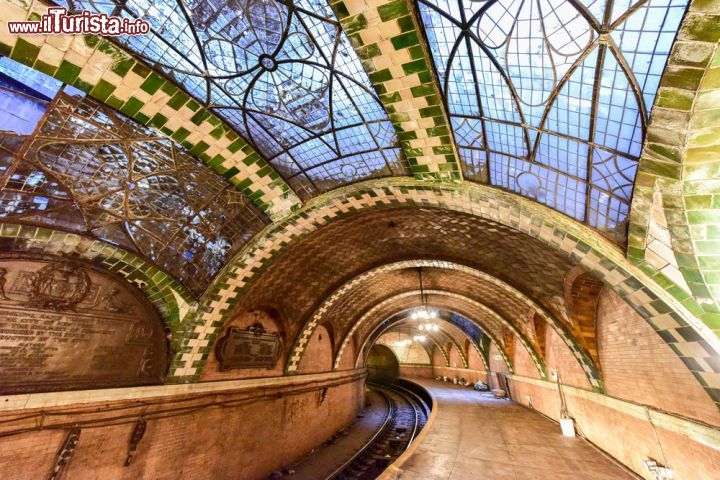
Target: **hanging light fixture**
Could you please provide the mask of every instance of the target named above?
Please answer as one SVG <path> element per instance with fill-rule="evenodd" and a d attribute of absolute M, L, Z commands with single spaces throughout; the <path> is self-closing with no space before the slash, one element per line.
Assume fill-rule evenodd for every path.
<path fill-rule="evenodd" d="M 419 308 L 412 312 L 411 317 L 412 320 L 423 320 L 428 321 L 437 318 L 437 312 L 433 309 L 429 308 L 427 304 L 427 298 L 424 289 L 422 271 L 422 267 L 418 267 L 419 280 L 420 288 L 421 304 Z M 437 331 L 439 327 L 431 322 L 427 322 L 419 324 L 419 329 L 422 331 Z"/>

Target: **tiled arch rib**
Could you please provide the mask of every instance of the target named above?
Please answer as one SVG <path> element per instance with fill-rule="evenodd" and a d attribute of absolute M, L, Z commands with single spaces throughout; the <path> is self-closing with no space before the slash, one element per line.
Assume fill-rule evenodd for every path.
<path fill-rule="evenodd" d="M 441 354 L 443 358 L 446 367 L 449 367 L 450 365 L 448 354 L 440 343 L 438 343 L 437 339 L 433 336 L 430 337 L 430 338 L 435 347 Z M 432 350 L 430 350 L 430 354 L 431 360 L 431 362 L 433 357 L 432 353 Z"/>
<path fill-rule="evenodd" d="M 381 266 L 357 276 L 340 287 L 334 292 L 318 307 L 297 336 L 286 365 L 285 373 L 292 373 L 297 371 L 309 341 L 318 326 L 324 322 L 326 314 L 331 311 L 333 305 L 354 289 L 373 277 L 389 271 L 418 267 L 431 268 L 438 268 L 467 273 L 499 287 L 507 294 L 521 303 L 530 310 L 534 311 L 552 326 L 557 333 L 566 343 L 577 359 L 594 388 L 602 389 L 599 370 L 587 353 L 565 327 L 562 322 L 558 320 L 547 310 L 506 283 L 475 269 L 451 262 L 424 260 L 408 260 Z M 484 314 L 508 328 L 519 338 L 538 367 L 541 377 L 546 376 L 542 355 L 538 353 L 534 346 L 510 319 L 503 317 L 486 305 L 468 297 L 453 292 L 437 291 L 438 295 L 462 299 Z M 369 318 L 373 318 L 376 309 L 372 308 L 367 312 L 373 312 L 373 316 L 366 312 L 351 328 L 344 338 L 339 351 L 341 351 L 359 328 Z M 419 295 L 421 291 L 413 291 L 413 295 Z M 428 294 L 436 291 L 427 289 Z M 385 302 L 379 304 L 384 306 Z"/>
<path fill-rule="evenodd" d="M 216 335 L 246 287 L 288 246 L 333 221 L 367 209 L 427 206 L 468 213 L 506 225 L 541 241 L 550 248 L 566 256 L 589 271 L 624 298 L 663 338 L 683 360 L 716 402 L 720 402 L 720 366 L 716 360 L 720 351 L 720 341 L 710 327 L 681 304 L 643 271 L 626 260 L 618 248 L 589 228 L 530 200 L 486 186 L 465 182 L 461 185 L 431 184 L 398 178 L 370 181 L 339 189 L 312 200 L 306 206 L 268 228 L 249 243 L 222 271 L 204 296 L 178 357 L 172 372 L 175 381 L 193 381 L 207 358 Z"/>
<path fill-rule="evenodd" d="M 440 290 L 427 290 L 426 294 L 458 302 L 468 308 L 480 311 L 511 331 L 513 335 L 517 337 L 532 359 L 541 378 L 547 378 L 547 374 L 544 361 L 527 337 L 510 321 L 502 317 L 485 305 L 469 297 L 452 292 Z M 336 358 L 335 364 L 339 365 L 344 351 L 354 335 L 362 333 L 358 330 L 362 327 L 370 328 L 372 333 L 382 323 L 380 321 L 378 325 L 369 325 L 365 322 L 376 320 L 373 315 L 364 315 L 344 338 Z M 468 318 L 490 336 L 493 342 L 507 354 L 507 346 L 501 341 L 501 337 L 484 325 L 482 321 L 470 315 L 468 311 L 457 312 Z M 580 363 L 594 387 L 601 391 L 601 384 L 598 378 L 593 378 L 593 372 Z M 368 344 L 373 333 L 361 340 L 363 345 Z M 438 307 L 454 311 L 450 306 L 441 303 Z M 418 296 L 419 291 L 408 292 Z M 507 363 L 512 364 L 509 358 Z M 401 298 L 400 295 L 393 299 Z"/>
<path fill-rule="evenodd" d="M 437 334 L 442 338 L 446 340 L 450 343 L 451 347 L 456 348 L 461 358 L 462 363 L 464 368 L 468 368 L 468 362 L 465 354 L 453 336 L 441 329 Z M 435 335 L 434 331 L 431 335 Z"/>
<path fill-rule="evenodd" d="M 37 254 L 77 257 L 123 277 L 126 281 L 142 291 L 153 305 L 157 308 L 173 335 L 173 344 L 183 337 L 183 321 L 196 307 L 195 301 L 182 285 L 159 269 L 134 254 L 96 239 L 35 226 L 0 223 L 0 237 L 8 252 L 30 252 Z"/>
<path fill-rule="evenodd" d="M 479 342 L 474 339 L 471 333 L 467 332 L 460 323 L 455 323 L 451 318 L 446 321 L 446 326 L 449 330 L 458 332 L 458 334 L 466 339 L 469 343 L 469 349 L 465 353 L 468 363 L 468 369 L 469 367 L 469 362 L 470 348 L 473 348 L 483 364 L 484 368 L 488 370 L 488 366 L 483 338 L 481 338 Z M 463 321 L 469 322 L 480 328 L 476 323 L 463 317 Z M 489 341 L 490 337 L 485 333 L 484 339 Z M 441 317 L 443 316 L 443 312 L 441 309 Z"/>
<path fill-rule="evenodd" d="M 356 51 L 396 130 L 404 152 L 416 179 L 454 183 L 463 180 L 456 149 L 440 93 L 433 74 L 429 55 L 421 41 L 422 35 L 409 0 L 340 0 L 329 2 Z"/>
<path fill-rule="evenodd" d="M 409 296 L 416 296 L 418 291 L 401 293 L 388 299 L 367 312 L 352 331 L 346 336 L 337 352 L 335 356 L 333 370 L 339 369 L 346 349 L 360 325 L 367 326 L 366 317 L 369 318 L 371 314 L 376 314 L 382 311 L 383 307 L 388 307 L 392 308 L 399 300 Z M 392 314 L 387 318 L 373 326 L 372 330 L 368 332 L 364 341 L 356 353 L 355 364 L 356 368 L 361 368 L 364 353 L 368 345 L 372 345 L 379 336 L 388 331 L 397 323 L 403 319 L 396 314 Z M 513 372 L 513 366 L 511 361 L 500 338 L 490 329 L 485 326 L 472 321 L 475 326 L 482 329 L 492 343 L 496 345 L 504 362 L 508 368 L 508 371 Z M 487 361 L 480 345 L 475 345 L 478 351 L 487 370 Z"/>
<path fill-rule="evenodd" d="M 450 330 L 447 325 L 441 325 L 439 332 L 441 334 L 451 342 L 454 348 L 456 348 L 461 358 L 462 363 L 465 368 L 469 368 L 469 365 L 467 355 L 458 339 Z"/>
<path fill-rule="evenodd" d="M 441 324 L 440 329 L 436 331 L 424 333 L 425 337 L 431 341 L 447 354 L 448 361 L 447 362 L 449 367 L 449 356 L 452 348 L 457 349 L 462 361 L 463 368 L 468 368 L 468 362 L 467 357 L 454 335 L 446 330 L 447 326 Z M 387 334 L 398 333 L 403 333 L 410 336 L 412 326 L 407 322 L 403 320 L 394 324 L 382 332 Z M 444 350 L 449 344 L 450 350 Z"/>
<path fill-rule="evenodd" d="M 181 144 L 245 193 L 273 219 L 281 218 L 301 202 L 298 197 L 266 161 L 232 129 L 213 113 L 193 100 L 176 85 L 118 46 L 102 38 L 93 36 L 32 35 L 18 36 L 9 34 L 7 22 L 39 18 L 47 11 L 48 5 L 40 1 L 0 0 L 0 53 L 75 87 L 145 125 L 152 127 Z"/>
<path fill-rule="evenodd" d="M 720 109 L 720 0 L 695 0 L 691 4 L 682 25 L 662 77 L 649 126 L 636 180 L 629 226 L 628 257 L 646 271 L 671 294 L 711 325 L 716 334 L 720 334 L 720 268 L 718 244 L 720 238 L 720 198 L 717 180 L 720 173 L 720 123 L 717 113 Z"/>

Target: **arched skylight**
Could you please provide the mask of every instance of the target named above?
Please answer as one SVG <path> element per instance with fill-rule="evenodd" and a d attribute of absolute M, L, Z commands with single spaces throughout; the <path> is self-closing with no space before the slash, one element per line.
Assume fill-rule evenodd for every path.
<path fill-rule="evenodd" d="M 35 225 L 92 236 L 134 252 L 156 264 L 196 294 L 202 293 L 219 270 L 236 251 L 270 221 L 249 198 L 174 142 L 127 117 L 87 97 L 80 91 L 6 58 L 0 58 L 0 220 Z"/>
<path fill-rule="evenodd" d="M 463 0 L 417 0 L 449 113 L 465 176 L 525 195 L 586 223 L 620 243 L 624 242 L 630 200 L 648 117 L 670 49 L 687 5 L 687 0 L 650 0 L 633 3 L 627 0 L 507 0 L 485 1 Z"/>
<path fill-rule="evenodd" d="M 116 38 L 132 51 L 173 78 L 193 96 L 229 122 L 271 163 L 301 197 L 305 199 L 343 184 L 372 177 L 409 174 L 407 163 L 402 157 L 395 132 L 356 54 L 324 0 L 304 0 L 284 3 L 274 0 L 66 0 L 59 2 L 74 11 L 82 9 L 132 18 L 143 18 L 150 22 L 153 31 L 147 36 L 124 36 Z"/>

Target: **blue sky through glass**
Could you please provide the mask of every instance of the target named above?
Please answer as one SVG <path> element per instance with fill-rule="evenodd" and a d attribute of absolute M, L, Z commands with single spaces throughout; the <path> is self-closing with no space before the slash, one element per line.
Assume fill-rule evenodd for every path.
<path fill-rule="evenodd" d="M 401 153 L 394 130 L 368 79 L 359 59 L 326 3 L 320 0 L 303 0 L 290 5 L 273 0 L 129 0 L 65 0 L 71 11 L 84 9 L 129 17 L 142 17 L 152 24 L 152 33 L 146 36 L 118 37 L 118 41 L 171 76 L 199 101 L 209 106 L 254 145 L 258 152 L 271 163 L 301 197 L 306 199 L 342 184 L 373 177 L 409 174 L 409 168 Z"/>
<path fill-rule="evenodd" d="M 687 6 L 687 0 L 614 1 L 609 12 L 605 0 L 499 0 L 479 3 L 468 0 L 418 0 L 419 9 L 447 106 L 466 177 L 479 180 L 525 195 L 598 229 L 617 242 L 623 242 L 635 175 L 646 125 L 669 52 Z M 522 185 L 531 175 L 540 187 L 529 191 Z"/>

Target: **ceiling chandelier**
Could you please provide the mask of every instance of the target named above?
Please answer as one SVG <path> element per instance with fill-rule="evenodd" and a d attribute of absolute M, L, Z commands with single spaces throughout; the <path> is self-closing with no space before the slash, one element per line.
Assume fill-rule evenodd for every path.
<path fill-rule="evenodd" d="M 419 324 L 419 330 L 424 331 L 435 331 L 439 330 L 439 326 L 429 321 L 436 319 L 438 315 L 436 310 L 428 307 L 427 304 L 427 298 L 424 289 L 422 271 L 422 267 L 418 267 L 419 282 L 420 286 L 421 305 L 411 313 L 410 318 L 415 321 L 419 320 L 424 322 Z"/>

